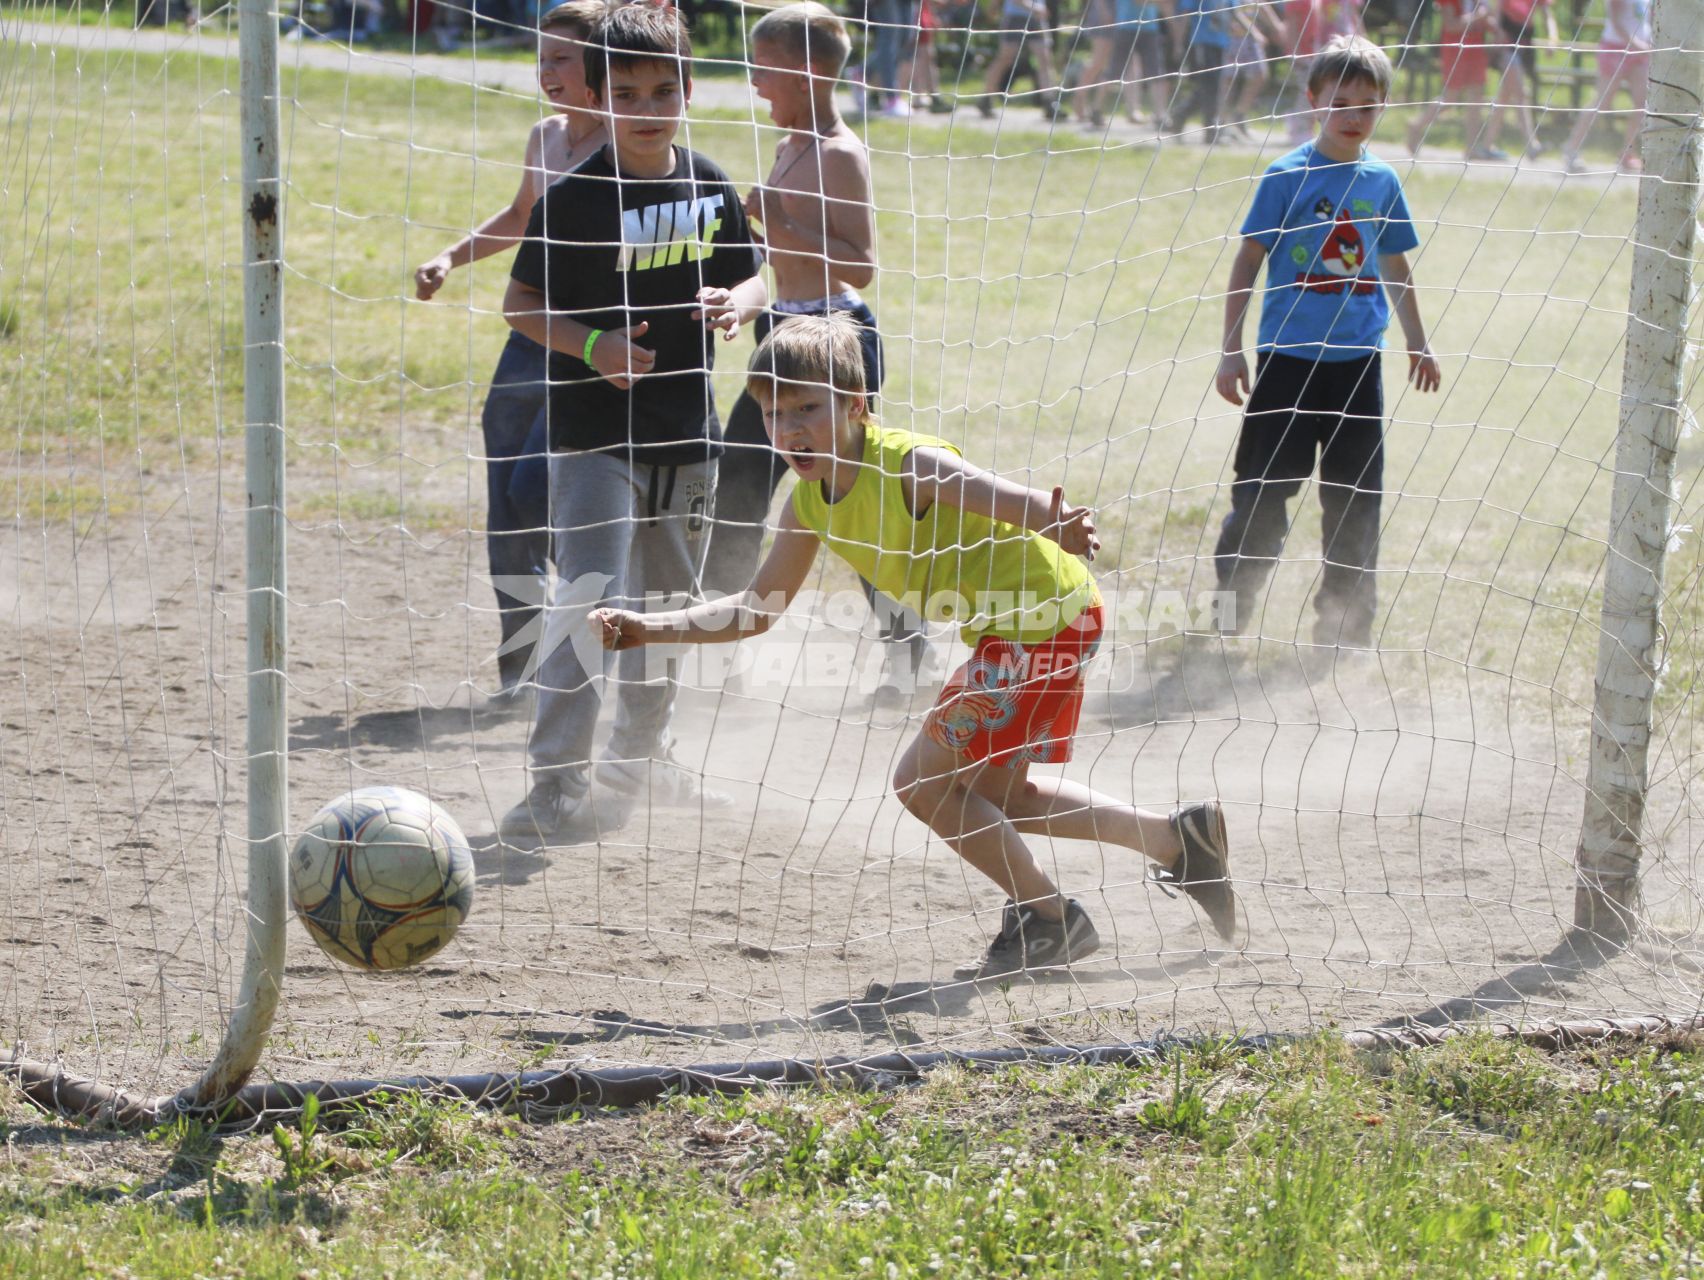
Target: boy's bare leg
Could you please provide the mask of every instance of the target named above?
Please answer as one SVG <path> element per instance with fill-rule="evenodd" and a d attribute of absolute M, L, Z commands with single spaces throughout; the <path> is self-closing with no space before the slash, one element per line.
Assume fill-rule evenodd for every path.
<path fill-rule="evenodd" d="M 1111 58 L 1111 51 L 1108 42 L 1094 39 L 1091 43 L 1091 56 L 1085 69 L 1078 94 L 1075 115 L 1078 120 L 1086 120 L 1101 112 L 1104 99 L 1105 81 Z"/>
<path fill-rule="evenodd" d="M 1628 89 L 1633 99 L 1634 109 L 1630 115 L 1624 145 L 1622 159 L 1624 166 L 1640 169 L 1643 167 L 1639 147 L 1639 137 L 1645 121 L 1646 109 L 1646 98 L 1641 86 L 1629 84 Z"/>
<path fill-rule="evenodd" d="M 1006 43 L 1003 39 L 994 59 L 989 65 L 984 81 L 983 88 L 985 104 L 992 107 L 995 95 L 1003 95 L 1008 74 L 1016 59 L 1018 50 L 1016 45 Z"/>
<path fill-rule="evenodd" d="M 1464 153 L 1471 156 L 1483 147 L 1484 116 L 1483 89 L 1470 96 L 1464 90 L 1463 105 Z"/>
<path fill-rule="evenodd" d="M 1079 783 L 1056 777 L 1029 778 L 1027 762 L 1010 767 L 976 766 L 969 785 L 997 807 L 1017 832 L 1113 844 L 1132 850 L 1167 868 L 1175 864 L 1182 848 L 1170 816 L 1120 802 Z"/>
<path fill-rule="evenodd" d="M 1632 101 L 1633 110 L 1629 116 L 1623 155 L 1623 159 L 1640 160 L 1638 145 L 1639 136 L 1645 122 L 1648 86 L 1647 77 L 1634 73 L 1623 64 L 1623 68 L 1617 80 L 1627 91 Z"/>
<path fill-rule="evenodd" d="M 1639 133 L 1643 123 L 1645 103 L 1642 80 L 1622 69 L 1600 83 L 1597 96 L 1591 106 L 1582 112 L 1564 148 L 1564 156 L 1571 162 L 1579 155 L 1599 114 L 1612 106 L 1618 89 L 1625 88 L 1632 100 L 1634 110 L 1630 114 L 1621 159 L 1623 166 L 1638 159 L 1637 146 Z"/>
<path fill-rule="evenodd" d="M 1125 114 L 1133 120 L 1140 114 L 1141 102 L 1140 95 L 1142 86 L 1140 80 L 1128 79 L 1123 81 L 1119 87 L 1115 101 L 1121 103 Z"/>
<path fill-rule="evenodd" d="M 1268 83 L 1268 76 L 1257 64 L 1254 69 L 1243 76 L 1240 90 L 1232 111 L 1231 125 L 1246 134 L 1250 132 L 1248 122 L 1253 119 L 1260 95 Z"/>
<path fill-rule="evenodd" d="M 1616 87 L 1613 78 L 1606 83 L 1600 82 L 1595 97 L 1590 106 L 1582 111 L 1562 150 L 1566 158 L 1577 157 L 1598 115 L 1610 101 Z"/>
<path fill-rule="evenodd" d="M 912 55 L 901 63 L 899 82 L 905 87 L 905 92 L 912 96 L 932 96 L 940 91 L 933 63 L 933 50 L 919 44 Z"/>
<path fill-rule="evenodd" d="M 1006 769 L 978 763 L 968 773 L 970 787 L 998 809 L 1015 832 L 1117 844 L 1149 858 L 1167 873 L 1161 879 L 1178 886 L 1201 907 L 1225 940 L 1236 936 L 1237 898 L 1228 881 L 1228 858 L 1222 814 L 1216 802 L 1188 806 L 1174 814 L 1161 814 L 1117 801 L 1078 783 L 1051 777 L 1029 779 L 1027 763 Z M 1194 842 L 1193 850 L 1185 847 L 1186 833 Z"/>
<path fill-rule="evenodd" d="M 1053 55 L 1051 37 L 1043 39 L 1034 55 L 1037 90 L 1044 93 L 1054 88 L 1058 82 L 1053 63 Z"/>
<path fill-rule="evenodd" d="M 1518 112 L 1524 102 L 1523 83 L 1519 72 L 1512 63 L 1510 68 L 1505 68 L 1499 75 L 1493 106 L 1485 132 L 1485 144 L 1488 149 L 1496 149 L 1504 119 L 1511 107 Z"/>
<path fill-rule="evenodd" d="M 1025 833 L 1115 844 L 1143 855 L 1167 869 L 1176 864 L 1182 847 L 1170 817 L 1115 800 L 1078 783 L 1052 777 L 1030 780 L 1027 762 L 1006 769 L 972 761 L 920 734 L 906 751 L 896 771 L 895 785 L 902 803 L 972 865 L 1006 891 L 1014 901 L 1032 903 L 1045 918 L 1057 919 L 1063 903 L 1056 886 L 1037 863 L 1021 835 Z"/>
<path fill-rule="evenodd" d="M 1157 123 L 1165 119 L 1175 82 L 1175 76 L 1157 76 L 1149 82 L 1149 94 L 1153 120 Z"/>
<path fill-rule="evenodd" d="M 1423 108 L 1420 115 L 1411 123 L 1406 137 L 1407 147 L 1411 154 L 1417 154 L 1424 138 L 1441 113 L 1443 106 L 1442 101 L 1433 101 Z"/>
<path fill-rule="evenodd" d="M 1531 102 L 1525 73 L 1517 56 L 1511 63 L 1512 74 L 1506 78 L 1510 86 L 1510 97 L 1506 105 L 1512 108 L 1521 129 L 1524 140 L 1523 146 L 1530 150 L 1537 142 L 1537 138 Z"/>
<path fill-rule="evenodd" d="M 1029 905 L 1040 917 L 1056 921 L 1063 918 L 1065 904 L 1056 885 L 1039 865 L 1027 845 L 999 807 L 968 783 L 975 764 L 920 733 L 906 750 L 896 769 L 894 781 L 899 801 L 953 848 L 965 861 L 996 884 L 1012 901 Z"/>

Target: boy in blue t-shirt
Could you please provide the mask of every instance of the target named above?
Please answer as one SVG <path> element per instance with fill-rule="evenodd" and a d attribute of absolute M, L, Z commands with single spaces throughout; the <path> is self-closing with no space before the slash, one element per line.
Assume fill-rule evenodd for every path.
<path fill-rule="evenodd" d="M 1255 600 L 1274 567 L 1288 531 L 1288 505 L 1319 462 L 1324 569 L 1315 601 L 1315 643 L 1371 648 L 1383 456 L 1383 403 L 1380 351 L 1393 302 L 1409 354 L 1409 379 L 1420 392 L 1437 390 L 1442 374 L 1426 340 L 1406 253 L 1419 244 L 1396 172 L 1363 150 L 1385 106 L 1394 73 L 1385 52 L 1360 36 L 1333 39 L 1311 64 L 1307 95 L 1318 116 L 1318 138 L 1275 161 L 1263 176 L 1242 229 L 1244 239 L 1229 280 L 1217 391 L 1234 405 L 1249 398 L 1234 460 L 1233 499 L 1216 547 L 1217 582 L 1235 609 L 1217 620 L 1220 633 L 1236 634 L 1253 626 Z M 1243 351 L 1243 321 L 1262 263 L 1267 267 L 1253 389 Z"/>

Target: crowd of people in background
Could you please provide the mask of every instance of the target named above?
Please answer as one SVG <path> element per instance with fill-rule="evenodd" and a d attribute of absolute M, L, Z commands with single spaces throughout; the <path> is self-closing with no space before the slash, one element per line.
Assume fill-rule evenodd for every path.
<path fill-rule="evenodd" d="M 950 112 L 955 102 L 941 93 L 943 78 L 971 87 L 974 104 L 985 119 L 1015 100 L 1031 102 L 1052 118 L 1072 117 L 1086 127 L 1101 128 L 1115 115 L 1175 136 L 1198 124 L 1201 141 L 1253 141 L 1252 121 L 1278 116 L 1291 143 L 1304 139 L 1308 126 L 1303 100 L 1309 62 L 1330 40 L 1343 35 L 1383 35 L 1385 44 L 1406 46 L 1398 69 L 1412 71 L 1419 113 L 1410 125 L 1409 148 L 1416 153 L 1446 110 L 1461 111 L 1464 155 L 1477 162 L 1512 159 L 1498 144 L 1505 116 L 1519 127 L 1521 152 L 1535 157 L 1547 149 L 1537 126 L 1547 105 L 1539 50 L 1563 48 L 1553 0 L 1084 0 L 1077 6 L 1041 0 L 988 0 L 982 5 L 941 0 L 849 0 L 867 31 L 856 107 L 872 116 L 906 117 L 915 111 Z M 1650 0 L 1591 0 L 1570 17 L 1577 34 L 1601 30 L 1595 87 L 1564 85 L 1555 96 L 1575 114 L 1575 126 L 1562 150 L 1570 173 L 1584 170 L 1579 154 L 1597 116 L 1624 91 L 1630 102 L 1620 166 L 1637 172 L 1636 137 L 1642 122 L 1651 39 Z M 1584 79 L 1566 67 L 1560 81 Z"/>
<path fill-rule="evenodd" d="M 1009 105 L 1038 106 L 1048 118 L 1100 129 L 1119 116 L 1162 137 L 1184 134 L 1199 142 L 1252 141 L 1258 122 L 1280 121 L 1277 140 L 1301 141 L 1308 127 L 1303 99 L 1309 61 L 1339 35 L 1365 35 L 1402 52 L 1395 65 L 1418 112 L 1409 121 L 1408 146 L 1416 154 L 1440 120 L 1459 115 L 1462 153 L 1473 162 L 1539 155 L 1549 147 L 1538 126 L 1557 104 L 1573 121 L 1560 150 L 1569 173 L 1586 171 L 1580 154 L 1599 115 L 1627 97 L 1618 167 L 1636 173 L 1651 46 L 1650 0 L 1583 0 L 1559 19 L 1556 0 L 838 0 L 836 7 L 860 39 L 847 72 L 853 118 L 948 114 L 964 104 L 991 119 Z M 388 34 L 443 53 L 472 46 L 531 48 L 545 0 L 294 0 L 280 7 L 284 29 L 294 37 L 365 41 Z M 740 8 L 724 0 L 682 0 L 676 6 L 707 48 L 722 40 L 739 57 Z M 137 24 L 197 19 L 196 0 L 138 0 Z M 1580 46 L 1599 34 L 1593 69 Z M 1510 151 L 1501 147 L 1506 122 L 1518 132 Z"/>

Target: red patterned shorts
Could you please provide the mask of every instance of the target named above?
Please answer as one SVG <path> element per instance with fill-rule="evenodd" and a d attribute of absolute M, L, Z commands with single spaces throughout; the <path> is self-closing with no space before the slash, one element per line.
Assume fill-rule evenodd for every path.
<path fill-rule="evenodd" d="M 1104 626 L 1103 607 L 1098 601 L 1051 639 L 1030 646 L 990 635 L 980 639 L 970 659 L 947 682 L 940 697 L 925 719 L 924 730 L 931 740 L 971 759 L 1007 768 L 1022 763 L 1061 763 L 1069 760 L 1083 702 L 1083 668 L 1097 650 Z"/>

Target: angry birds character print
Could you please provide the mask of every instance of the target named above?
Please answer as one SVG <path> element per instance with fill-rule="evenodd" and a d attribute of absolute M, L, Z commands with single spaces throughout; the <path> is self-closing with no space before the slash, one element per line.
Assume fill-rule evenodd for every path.
<path fill-rule="evenodd" d="M 1340 210 L 1320 252 L 1320 265 L 1327 272 L 1338 277 L 1353 277 L 1359 274 L 1365 262 L 1364 240 L 1346 211 Z"/>

